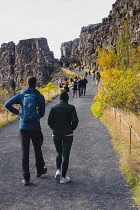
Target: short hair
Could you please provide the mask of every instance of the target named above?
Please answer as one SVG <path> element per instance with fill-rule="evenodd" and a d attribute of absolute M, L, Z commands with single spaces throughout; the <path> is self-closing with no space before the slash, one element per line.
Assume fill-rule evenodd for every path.
<path fill-rule="evenodd" d="M 30 77 L 27 79 L 27 80 L 29 87 L 34 88 L 35 88 L 36 83 L 37 81 L 36 77 L 32 77 L 34 76 Z"/>

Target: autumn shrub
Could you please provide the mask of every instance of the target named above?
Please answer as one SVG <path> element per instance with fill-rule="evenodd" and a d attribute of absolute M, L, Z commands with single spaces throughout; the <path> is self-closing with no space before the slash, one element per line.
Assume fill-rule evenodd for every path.
<path fill-rule="evenodd" d="M 45 98 L 46 102 L 51 100 L 51 99 L 57 95 L 58 95 L 58 91 L 59 89 L 58 85 L 57 85 L 53 83 L 49 82 L 45 87 L 39 90 L 41 94 L 43 94 Z"/>
<path fill-rule="evenodd" d="M 94 103 L 91 107 L 91 109 L 93 113 L 96 117 L 101 117 L 103 115 L 104 111 L 105 104 L 100 101 L 98 101 Z"/>

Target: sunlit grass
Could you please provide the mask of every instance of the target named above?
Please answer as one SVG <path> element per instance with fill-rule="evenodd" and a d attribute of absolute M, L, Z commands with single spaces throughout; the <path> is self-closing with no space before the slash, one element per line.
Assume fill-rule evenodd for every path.
<path fill-rule="evenodd" d="M 7 125 L 12 122 L 18 119 L 20 117 L 14 116 L 13 117 L 9 117 L 11 118 L 7 120 L 3 119 L 3 120 L 0 124 L 0 128 L 6 125 Z"/>
<path fill-rule="evenodd" d="M 132 190 L 136 204 L 140 207 L 140 139 L 139 141 L 133 133 L 132 135 L 131 154 L 130 151 L 130 128 L 126 125 L 131 125 L 133 129 L 138 136 L 140 137 L 140 131 L 139 127 L 140 123 L 140 118 L 132 113 L 120 110 L 118 110 L 119 113 L 122 117 L 126 124 L 125 124 L 121 122 L 120 123 L 119 116 L 115 116 L 112 110 L 108 108 L 107 108 L 104 113 L 103 117 L 101 118 L 102 120 L 108 128 L 112 136 L 114 149 L 116 150 L 119 155 L 120 159 L 120 166 L 124 174 L 126 175 L 126 179 L 132 188 Z"/>
<path fill-rule="evenodd" d="M 62 71 L 68 75 L 73 77 L 76 76 L 80 76 L 78 74 L 70 70 L 63 68 L 61 68 Z"/>

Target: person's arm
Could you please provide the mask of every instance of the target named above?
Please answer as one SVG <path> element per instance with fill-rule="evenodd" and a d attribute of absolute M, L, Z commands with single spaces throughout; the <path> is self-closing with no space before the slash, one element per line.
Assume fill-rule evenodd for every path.
<path fill-rule="evenodd" d="M 43 95 L 41 94 L 40 98 L 41 96 L 41 102 L 39 108 L 39 113 L 41 119 L 44 115 L 45 113 L 45 99 Z"/>
<path fill-rule="evenodd" d="M 53 124 L 54 126 L 53 117 L 53 110 L 51 108 L 51 110 L 48 117 L 48 124 L 53 131 Z"/>
<path fill-rule="evenodd" d="M 13 108 L 13 104 L 20 104 L 20 101 L 19 94 L 16 95 L 9 100 L 5 103 L 5 107 L 11 112 L 16 115 L 19 115 L 19 110 L 14 107 Z"/>
<path fill-rule="evenodd" d="M 77 128 L 79 120 L 78 119 L 77 113 L 75 107 L 73 107 L 71 118 L 72 126 L 73 130 L 75 130 Z"/>

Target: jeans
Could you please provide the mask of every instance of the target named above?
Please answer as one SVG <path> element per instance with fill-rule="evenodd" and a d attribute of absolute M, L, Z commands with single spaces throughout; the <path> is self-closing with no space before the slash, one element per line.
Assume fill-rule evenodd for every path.
<path fill-rule="evenodd" d="M 79 87 L 79 96 L 80 98 L 83 94 L 83 87 Z"/>
<path fill-rule="evenodd" d="M 56 159 L 56 168 L 61 170 L 61 164 L 62 166 L 62 177 L 65 177 L 66 175 L 69 163 L 69 157 L 72 144 L 73 140 L 73 136 L 63 136 L 61 137 L 53 136 L 53 139 L 55 146 L 57 154 Z"/>
<path fill-rule="evenodd" d="M 29 156 L 30 144 L 30 140 L 31 138 L 34 148 L 36 163 L 37 173 L 39 173 L 43 168 L 45 164 L 44 161 L 42 153 L 41 148 L 43 141 L 43 137 L 42 133 L 40 129 L 38 130 L 28 130 L 20 129 L 21 140 L 22 156 L 22 166 L 23 176 L 25 180 L 30 180 L 29 163 Z"/>
<path fill-rule="evenodd" d="M 83 94 L 85 97 L 86 91 L 86 87 L 83 87 Z"/>

